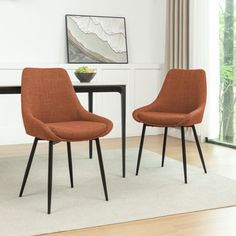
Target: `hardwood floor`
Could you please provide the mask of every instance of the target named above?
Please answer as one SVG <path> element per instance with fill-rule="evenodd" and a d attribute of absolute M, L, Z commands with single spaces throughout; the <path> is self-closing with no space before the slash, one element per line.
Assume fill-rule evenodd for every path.
<path fill-rule="evenodd" d="M 227 236 L 236 235 L 236 207 L 232 207 L 228 208 L 224 208 L 184 214 L 155 218 L 137 221 L 103 226 L 57 233 L 49 234 L 52 236 L 108 236 L 134 236 L 144 235 L 148 236 L 220 236 L 224 235 Z M 208 171 L 236 179 L 236 150 L 220 146 L 203 143 L 202 147 Z M 14 145 L 13 149 L 12 146 L 4 146 L 0 147 L 1 157 L 12 156 L 16 156 L 20 154 L 28 156 L 31 145 Z M 166 155 L 174 159 L 182 160 L 181 145 L 180 140 L 168 137 Z M 157 153 L 161 153 L 163 135 L 157 136 L 146 136 L 145 141 L 144 148 Z M 195 165 L 200 167 L 201 165 L 195 144 L 192 142 L 187 142 L 187 159 L 189 164 Z M 113 149 L 120 148 L 120 139 L 108 139 L 106 140 L 102 140 L 101 144 L 103 149 Z M 73 144 L 73 151 L 82 151 L 87 150 L 88 146 L 87 142 L 80 142 L 82 143 Z M 139 143 L 139 137 L 127 138 L 127 147 L 138 147 Z M 66 144 L 61 143 L 55 146 L 55 152 L 61 152 L 66 149 Z M 37 152 L 43 153 L 47 152 L 47 147 L 46 143 L 40 143 Z"/>
<path fill-rule="evenodd" d="M 164 217 L 154 218 L 145 220 L 135 221 L 124 223 L 90 228 L 59 233 L 49 234 L 51 236 L 225 236 L 236 236 L 236 227 L 235 223 L 236 215 L 236 208 L 223 208 L 225 209 L 212 210 L 193 213 L 183 214 Z"/>

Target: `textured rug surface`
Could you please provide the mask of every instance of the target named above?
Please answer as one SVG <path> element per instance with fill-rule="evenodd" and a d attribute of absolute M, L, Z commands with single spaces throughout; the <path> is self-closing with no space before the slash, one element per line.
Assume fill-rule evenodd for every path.
<path fill-rule="evenodd" d="M 183 181 L 183 170 L 182 163 L 166 157 L 165 168 L 160 168 L 161 158 L 158 154 L 144 150 L 139 176 L 134 176 L 138 149 L 127 149 L 127 175 L 125 179 L 121 178 L 121 150 L 110 150 L 103 152 L 109 197 L 109 202 L 105 201 L 100 175 L 97 156 L 90 160 L 85 153 L 74 153 L 73 158 L 74 182 L 74 189 L 70 188 L 67 154 L 54 154 L 52 209 L 52 215 L 46 215 L 47 199 L 47 156 L 36 154 L 25 189 L 24 195 L 21 199 L 18 196 L 21 183 L 28 157 L 0 158 L 0 235 L 19 236 L 34 235 L 46 233 L 116 223 L 175 214 L 236 205 L 236 181 L 228 178 L 210 173 L 204 175 L 203 170 L 192 166 L 188 166 L 188 178 L 189 182 L 186 186 Z"/>

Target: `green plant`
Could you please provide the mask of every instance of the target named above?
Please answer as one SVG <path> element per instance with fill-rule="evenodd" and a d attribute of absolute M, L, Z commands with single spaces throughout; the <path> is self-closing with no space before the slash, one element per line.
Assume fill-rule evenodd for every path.
<path fill-rule="evenodd" d="M 75 71 L 75 73 L 96 73 L 96 71 L 94 69 L 90 68 L 89 68 L 86 66 L 81 66 L 83 67 L 78 67 Z"/>

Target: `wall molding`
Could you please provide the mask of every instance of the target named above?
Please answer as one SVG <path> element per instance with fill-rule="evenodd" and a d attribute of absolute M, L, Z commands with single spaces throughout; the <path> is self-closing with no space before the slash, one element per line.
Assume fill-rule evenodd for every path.
<path fill-rule="evenodd" d="M 38 67 L 36 68 L 45 67 L 53 68 L 56 67 L 60 67 L 64 68 L 68 70 L 73 70 L 78 67 L 81 66 L 86 66 L 95 68 L 100 69 L 106 69 L 113 70 L 111 69 L 118 70 L 116 69 L 121 70 L 128 69 L 126 70 L 135 69 L 141 69 L 152 70 L 150 69 L 156 70 L 160 70 L 161 66 L 160 64 L 67 64 L 69 63 L 61 64 L 28 64 L 26 63 L 22 64 L 18 63 L 20 64 L 0 64 L 0 70 L 21 70 L 26 67 Z"/>

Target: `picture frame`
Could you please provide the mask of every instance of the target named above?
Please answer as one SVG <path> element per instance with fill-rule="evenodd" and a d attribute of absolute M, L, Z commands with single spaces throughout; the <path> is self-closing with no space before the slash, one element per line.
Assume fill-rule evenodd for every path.
<path fill-rule="evenodd" d="M 65 16 L 66 24 L 66 33 L 67 53 L 67 57 L 68 63 L 75 64 L 128 64 L 128 50 L 127 45 L 126 24 L 125 17 L 104 16 L 82 15 L 74 15 L 68 14 Z"/>

